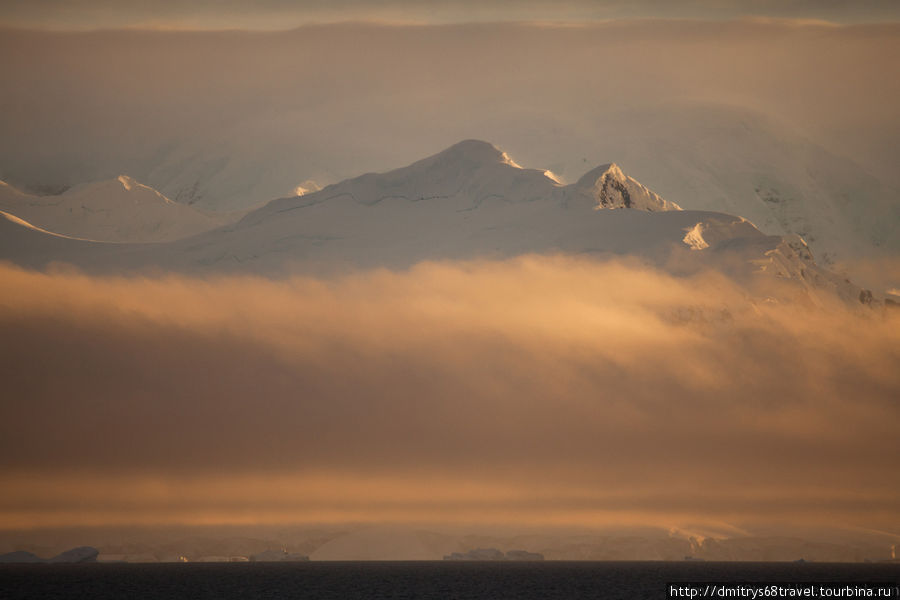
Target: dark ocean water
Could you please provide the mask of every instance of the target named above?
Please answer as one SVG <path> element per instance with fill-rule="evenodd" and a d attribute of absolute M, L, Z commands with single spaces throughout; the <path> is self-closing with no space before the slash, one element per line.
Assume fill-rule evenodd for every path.
<path fill-rule="evenodd" d="M 269 598 L 353 599 L 573 599 L 588 598 L 617 599 L 666 598 L 666 584 L 679 581 L 852 582 L 900 582 L 900 564 L 828 564 L 672 562 L 548 562 L 524 563 L 406 562 L 311 562 L 307 563 L 64 564 L 50 565 L 0 565 L 0 599 L 82 598 L 87 599 L 197 598 L 222 599 Z"/>

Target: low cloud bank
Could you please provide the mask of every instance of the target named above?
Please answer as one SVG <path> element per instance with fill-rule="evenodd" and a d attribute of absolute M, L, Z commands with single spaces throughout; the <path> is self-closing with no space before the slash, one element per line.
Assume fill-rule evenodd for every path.
<path fill-rule="evenodd" d="M 507 261 L 421 264 L 406 272 L 370 271 L 332 279 L 183 278 L 96 278 L 70 272 L 38 273 L 0 266 L 0 382 L 0 438 L 0 527 L 174 523 L 293 523 L 330 521 L 473 522 L 582 525 L 620 523 L 677 526 L 701 523 L 796 523 L 856 526 L 897 531 L 900 463 L 900 318 L 885 312 L 757 301 L 716 274 L 678 279 L 635 263 L 531 256 Z"/>

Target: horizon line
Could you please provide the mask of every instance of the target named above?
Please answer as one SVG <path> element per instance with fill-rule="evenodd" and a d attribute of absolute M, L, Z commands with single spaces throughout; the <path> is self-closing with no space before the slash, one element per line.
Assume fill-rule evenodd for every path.
<path fill-rule="evenodd" d="M 118 33 L 128 32 L 141 33 L 232 33 L 265 34 L 289 33 L 305 29 L 348 26 L 362 26 L 392 28 L 411 28 L 498 27 L 573 28 L 573 29 L 621 25 L 666 25 L 689 24 L 693 25 L 732 24 L 810 28 L 847 29 L 900 26 L 900 20 L 880 21 L 843 22 L 809 18 L 772 17 L 761 15 L 745 15 L 725 18 L 674 17 L 627 17 L 568 20 L 534 19 L 443 21 L 384 19 L 373 18 L 322 20 L 310 20 L 283 27 L 201 27 L 166 24 L 139 23 L 127 25 L 93 27 L 63 26 L 0 22 L 0 30 L 31 33 L 67 34 Z"/>

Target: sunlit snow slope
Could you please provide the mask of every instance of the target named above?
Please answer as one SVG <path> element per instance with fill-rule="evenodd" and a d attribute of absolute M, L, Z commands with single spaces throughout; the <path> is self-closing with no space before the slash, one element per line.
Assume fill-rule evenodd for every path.
<path fill-rule="evenodd" d="M 75 186 L 58 195 L 41 196 L 24 193 L 0 181 L 0 209 L 43 229 L 64 235 L 101 241 L 126 242 L 146 242 L 169 241 L 211 229 L 226 222 L 227 217 L 206 214 L 170 200 L 157 191 L 122 174 L 117 179 Z"/>
<path fill-rule="evenodd" d="M 89 270 L 115 271 L 145 268 L 160 268 L 188 272 L 240 272 L 280 274 L 378 267 L 405 268 L 423 260 L 501 258 L 530 253 L 558 253 L 595 256 L 635 256 L 673 272 L 686 273 L 712 268 L 743 279 L 767 275 L 794 282 L 803 289 L 836 293 L 845 300 L 859 302 L 861 289 L 817 266 L 806 243 L 798 236 L 767 236 L 743 217 L 713 212 L 681 210 L 676 204 L 666 201 L 611 164 L 591 170 L 574 184 L 562 185 L 548 171 L 522 168 L 503 152 L 487 142 L 467 140 L 408 166 L 384 173 L 369 173 L 307 194 L 273 200 L 236 223 L 168 244 L 96 244 L 49 237 L 32 229 L 0 242 L 0 256 L 32 267 L 55 261 L 70 262 Z M 18 226 L 8 221 L 5 228 Z"/>

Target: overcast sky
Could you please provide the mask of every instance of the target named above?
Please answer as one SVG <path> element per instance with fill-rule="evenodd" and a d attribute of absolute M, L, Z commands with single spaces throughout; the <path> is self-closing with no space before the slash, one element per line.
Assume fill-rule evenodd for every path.
<path fill-rule="evenodd" d="M 7 26 L 67 29 L 142 27 L 205 29 L 231 28 L 244 29 L 282 29 L 309 23 L 351 20 L 377 20 L 430 23 L 537 20 L 574 21 L 630 18 L 734 19 L 749 16 L 820 20 L 849 23 L 896 21 L 900 16 L 900 3 L 892 0 L 861 0 L 853 2 L 838 0 L 546 0 L 458 0 L 451 2 L 432 0 L 309 0 L 298 2 L 286 0 L 224 1 L 202 0 L 188 3 L 175 0 L 36 0 L 28 2 L 5 0 L 0 5 L 0 22 Z"/>

